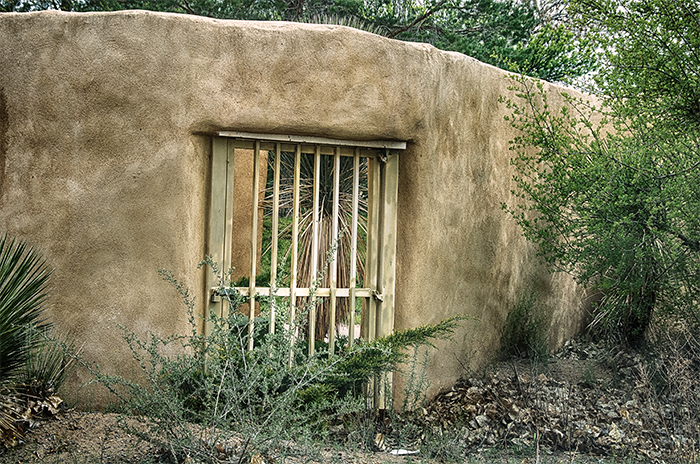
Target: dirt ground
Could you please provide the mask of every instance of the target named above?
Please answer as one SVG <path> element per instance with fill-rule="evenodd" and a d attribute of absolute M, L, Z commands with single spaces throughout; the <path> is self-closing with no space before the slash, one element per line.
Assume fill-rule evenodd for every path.
<path fill-rule="evenodd" d="M 72 410 L 58 413 L 54 418 L 39 421 L 16 445 L 0 455 L 0 461 L 10 463 L 41 463 L 124 462 L 138 462 L 146 455 L 155 453 L 151 446 L 124 432 L 118 424 L 118 415 L 92 412 L 88 413 Z"/>
<path fill-rule="evenodd" d="M 131 435 L 124 432 L 118 423 L 119 418 L 118 414 L 72 411 L 64 411 L 53 419 L 40 421 L 26 436 L 22 442 L 0 453 L 0 462 L 4 464 L 53 463 L 59 464 L 130 463 L 160 462 L 161 451 Z M 492 452 L 477 452 L 464 456 L 465 462 L 478 463 L 503 463 L 532 464 L 595 463 L 601 462 L 599 458 L 578 453 L 553 453 L 543 450 L 541 456 L 534 455 L 530 457 L 510 454 L 501 450 Z M 312 461 L 360 464 L 383 464 L 414 463 L 437 464 L 439 460 L 423 458 L 420 454 L 406 455 L 392 455 L 389 450 L 382 452 L 346 452 L 335 447 L 321 450 L 322 460 L 317 458 Z M 286 462 L 297 464 L 306 461 L 291 457 Z M 262 464 L 266 461 L 252 459 L 249 464 Z"/>
<path fill-rule="evenodd" d="M 664 451 L 658 444 L 663 442 L 663 437 L 656 438 L 649 430 L 657 430 L 654 420 L 644 415 L 640 406 L 636 409 L 629 404 L 638 397 L 639 383 L 634 374 L 637 358 L 628 353 L 607 351 L 593 345 L 572 343 L 552 357 L 545 366 L 536 366 L 524 361 L 511 361 L 493 365 L 483 378 L 466 379 L 441 395 L 422 411 L 427 425 L 462 428 L 460 462 L 479 463 L 490 462 L 528 464 L 632 462 L 648 461 L 666 462 Z M 0 450 L 0 463 L 131 463 L 164 462 L 166 453 L 124 431 L 116 414 L 67 410 L 33 424 L 24 437 L 12 446 Z M 438 459 L 428 459 L 421 454 L 392 455 L 394 445 L 388 444 L 383 450 L 372 452 L 347 451 L 336 445 L 320 449 L 315 457 L 289 459 L 284 462 L 329 462 L 363 464 L 388 463 L 438 463 Z M 266 464 L 265 460 L 257 455 L 244 464 Z M 532 442 L 533 434 L 532 430 L 541 431 L 541 441 Z M 504 434 L 510 439 L 521 447 L 505 446 Z M 645 454 L 629 454 L 636 447 L 650 451 Z M 698 462 L 697 456 L 686 462 Z"/>

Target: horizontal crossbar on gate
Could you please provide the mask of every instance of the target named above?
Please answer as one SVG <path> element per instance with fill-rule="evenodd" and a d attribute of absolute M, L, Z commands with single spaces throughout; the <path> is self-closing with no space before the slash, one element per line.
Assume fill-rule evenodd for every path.
<path fill-rule="evenodd" d="M 374 140 L 366 141 L 335 139 L 322 137 L 269 134 L 240 132 L 236 131 L 219 131 L 218 136 L 223 137 L 241 139 L 253 141 L 283 142 L 294 144 L 323 145 L 349 147 L 402 150 L 406 150 L 406 142 L 402 141 L 380 141 Z"/>
<path fill-rule="evenodd" d="M 294 290 L 295 297 L 307 297 L 311 296 L 324 297 L 331 297 L 331 288 L 318 288 L 314 289 L 306 288 L 298 288 Z M 261 287 L 255 289 L 255 296 L 262 296 L 289 297 L 292 293 L 290 288 L 284 287 L 274 290 L 267 287 Z M 223 289 L 215 288 L 211 289 L 211 293 L 221 295 L 224 293 L 230 293 L 239 294 L 246 297 L 250 296 L 250 287 L 231 287 Z M 354 288 L 355 292 L 355 297 L 362 298 L 368 298 L 374 294 L 370 288 Z M 351 297 L 351 288 L 335 288 L 335 296 L 341 298 L 347 298 Z"/>

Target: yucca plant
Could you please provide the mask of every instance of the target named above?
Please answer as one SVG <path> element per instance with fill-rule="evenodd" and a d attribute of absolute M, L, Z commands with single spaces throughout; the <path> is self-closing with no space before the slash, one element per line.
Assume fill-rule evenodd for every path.
<path fill-rule="evenodd" d="M 45 399 L 56 394 L 59 388 L 66 380 L 69 370 L 73 366 L 75 357 L 79 355 L 79 350 L 75 346 L 71 338 L 64 335 L 59 336 L 51 331 L 41 331 L 34 329 L 28 338 L 31 349 L 25 367 L 21 369 L 21 373 L 16 384 L 16 390 L 20 393 L 35 399 L 39 398 Z"/>
<path fill-rule="evenodd" d="M 314 157 L 308 154 L 302 154 L 300 162 L 300 186 L 299 251 L 298 274 L 299 284 L 310 285 L 316 277 L 312 272 L 313 210 L 313 189 Z M 349 157 L 341 157 L 340 170 L 338 230 L 340 234 L 337 244 L 337 256 L 334 265 L 338 265 L 337 283 L 338 287 L 348 287 L 350 282 L 351 236 L 353 190 L 353 159 Z M 334 159 L 328 156 L 321 156 L 319 184 L 319 236 L 318 263 L 326 263 L 326 253 L 332 248 L 333 242 L 332 232 L 334 183 Z M 367 163 L 364 159 L 360 164 L 360 188 L 358 204 L 357 279 L 361 284 L 364 274 L 364 266 L 367 208 Z M 294 153 L 282 152 L 280 162 L 280 215 L 291 214 L 293 206 L 293 193 Z M 320 339 L 330 330 L 329 302 L 326 297 L 318 301 L 315 332 Z M 343 298 L 337 300 L 337 324 L 346 321 L 353 324 L 354 310 L 347 299 Z M 326 272 L 319 287 L 330 287 L 330 272 Z M 272 188 L 269 187 L 265 202 L 268 207 L 272 204 Z M 281 231 L 281 235 L 291 234 L 291 224 Z M 274 163 L 274 153 L 270 152 L 268 159 L 270 164 Z"/>
<path fill-rule="evenodd" d="M 24 242 L 10 239 L 4 234 L 0 239 L 0 432 L 12 432 L 14 419 L 12 407 L 13 401 L 12 397 L 13 389 L 23 378 L 23 371 L 26 367 L 33 352 L 42 341 L 36 334 L 49 328 L 50 324 L 42 317 L 48 295 L 48 282 L 52 271 L 38 253 Z"/>

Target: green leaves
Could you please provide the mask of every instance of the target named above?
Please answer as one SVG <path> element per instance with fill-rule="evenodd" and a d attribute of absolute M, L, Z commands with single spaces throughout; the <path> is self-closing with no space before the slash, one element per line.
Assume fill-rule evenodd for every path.
<path fill-rule="evenodd" d="M 18 370 L 25 366 L 32 346 L 29 342 L 31 330 L 46 328 L 48 324 L 41 318 L 48 293 L 48 280 L 52 272 L 38 254 L 25 243 L 2 236 L 0 240 L 0 381 L 4 387 L 18 375 Z"/>
<path fill-rule="evenodd" d="M 125 422 L 126 430 L 167 451 L 172 459 L 185 456 L 202 461 L 222 460 L 222 446 L 212 446 L 239 440 L 241 445 L 227 450 L 227 462 L 249 460 L 251 454 L 259 453 L 273 459 L 281 455 L 292 440 L 297 450 L 303 450 L 306 443 L 323 439 L 333 421 L 344 414 L 361 413 L 367 408 L 362 387 L 371 379 L 377 379 L 409 359 L 405 350 L 420 346 L 430 346 L 433 340 L 449 339 L 465 316 L 457 316 L 432 325 L 421 326 L 374 340 L 343 347 L 333 356 L 319 352 L 310 356 L 305 342 L 294 333 L 294 328 L 280 322 L 274 333 L 269 333 L 264 316 L 255 320 L 255 348 L 248 350 L 249 319 L 239 312 L 240 295 L 226 291 L 224 297 L 231 303 L 227 317 L 210 316 L 205 319 L 209 333 L 205 336 L 199 332 L 200 321 L 195 314 L 195 303 L 188 290 L 171 272 L 160 270 L 160 275 L 174 286 L 185 304 L 191 330 L 188 335 L 174 335 L 164 338 L 151 333 L 143 339 L 124 327 L 124 337 L 142 375 L 142 382 L 138 383 L 119 376 L 102 374 L 98 368 L 78 359 L 97 379 L 121 400 L 122 411 L 142 422 L 136 428 Z M 222 288 L 228 283 L 230 274 L 222 275 L 210 257 L 201 263 L 211 266 Z M 297 314 L 303 314 L 312 306 L 310 301 L 305 308 L 298 308 Z M 291 304 L 280 297 L 278 305 Z"/>
<path fill-rule="evenodd" d="M 602 110 L 585 101 L 562 94 L 565 105 L 560 109 L 553 109 L 541 84 L 522 77 L 514 77 L 518 101 L 504 101 L 512 113 L 508 120 L 522 133 L 511 142 L 516 155 L 512 161 L 516 174 L 515 205 L 502 205 L 519 223 L 526 237 L 539 245 L 540 254 L 552 269 L 571 273 L 581 283 L 598 289 L 605 296 L 596 310 L 594 326 L 632 343 L 639 343 L 654 314 L 669 313 L 677 316 L 697 318 L 696 300 L 698 293 L 700 229 L 698 223 L 700 182 L 698 134 L 691 124 L 682 132 L 676 124 L 670 125 L 645 111 L 634 112 L 634 100 L 627 100 L 622 108 L 619 101 L 605 100 Z"/>
<path fill-rule="evenodd" d="M 554 0 L 539 2 L 528 0 L 250 0 L 0 0 L 0 11 L 29 11 L 51 9 L 70 11 L 107 11 L 139 9 L 199 15 L 222 19 L 277 20 L 347 25 L 396 39 L 429 43 L 441 49 L 460 52 L 487 63 L 551 81 L 569 81 L 593 71 L 596 64 L 595 43 L 575 33 L 566 19 L 560 3 Z"/>
<path fill-rule="evenodd" d="M 397 38 L 428 42 L 442 49 L 460 52 L 485 62 L 510 70 L 552 81 L 566 81 L 583 75 L 595 69 L 596 58 L 591 41 L 577 35 L 562 21 L 554 21 L 543 15 L 543 10 L 536 7 L 534 2 L 511 0 L 502 1 L 488 0 L 473 0 L 466 2 L 443 2 L 440 11 L 434 13 L 430 19 L 421 23 L 421 27 L 412 28 L 402 32 Z"/>
<path fill-rule="evenodd" d="M 548 81 L 566 81 L 586 74 L 594 70 L 597 62 L 594 51 L 593 44 L 589 39 L 576 37 L 574 33 L 563 24 L 555 25 L 547 23 L 526 41 L 517 45 L 512 62 L 505 68 Z"/>
<path fill-rule="evenodd" d="M 595 80 L 602 93 L 612 97 L 616 111 L 622 113 L 632 110 L 637 114 L 642 112 L 662 118 L 665 125 L 682 125 L 676 128 L 682 131 L 690 124 L 697 128 L 700 124 L 700 54 L 700 3 L 696 0 L 619 0 L 603 2 L 592 0 L 577 0 L 572 2 L 572 15 L 581 26 L 588 29 L 588 35 L 598 43 L 604 55 L 606 64 Z"/>
<path fill-rule="evenodd" d="M 42 368 L 35 363 L 47 361 L 37 353 L 44 341 L 37 334 L 49 326 L 42 318 L 45 302 L 48 295 L 48 280 L 52 271 L 47 268 L 46 264 L 36 252 L 24 242 L 1 236 L 0 241 L 0 434 L 10 433 L 10 435 L 19 433 L 14 422 L 19 416 L 16 400 L 10 391 L 20 383 L 27 381 L 26 374 L 33 372 L 47 372 Z"/>

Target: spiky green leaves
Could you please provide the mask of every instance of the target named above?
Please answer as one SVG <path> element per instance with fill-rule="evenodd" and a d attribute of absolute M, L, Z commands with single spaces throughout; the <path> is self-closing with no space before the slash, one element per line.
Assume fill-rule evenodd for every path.
<path fill-rule="evenodd" d="M 32 348 L 30 331 L 49 327 L 42 316 L 48 294 L 48 281 L 52 272 L 36 251 L 24 242 L 11 239 L 4 235 L 0 240 L 0 383 L 5 384 L 15 377 L 19 368 L 23 367 Z"/>

